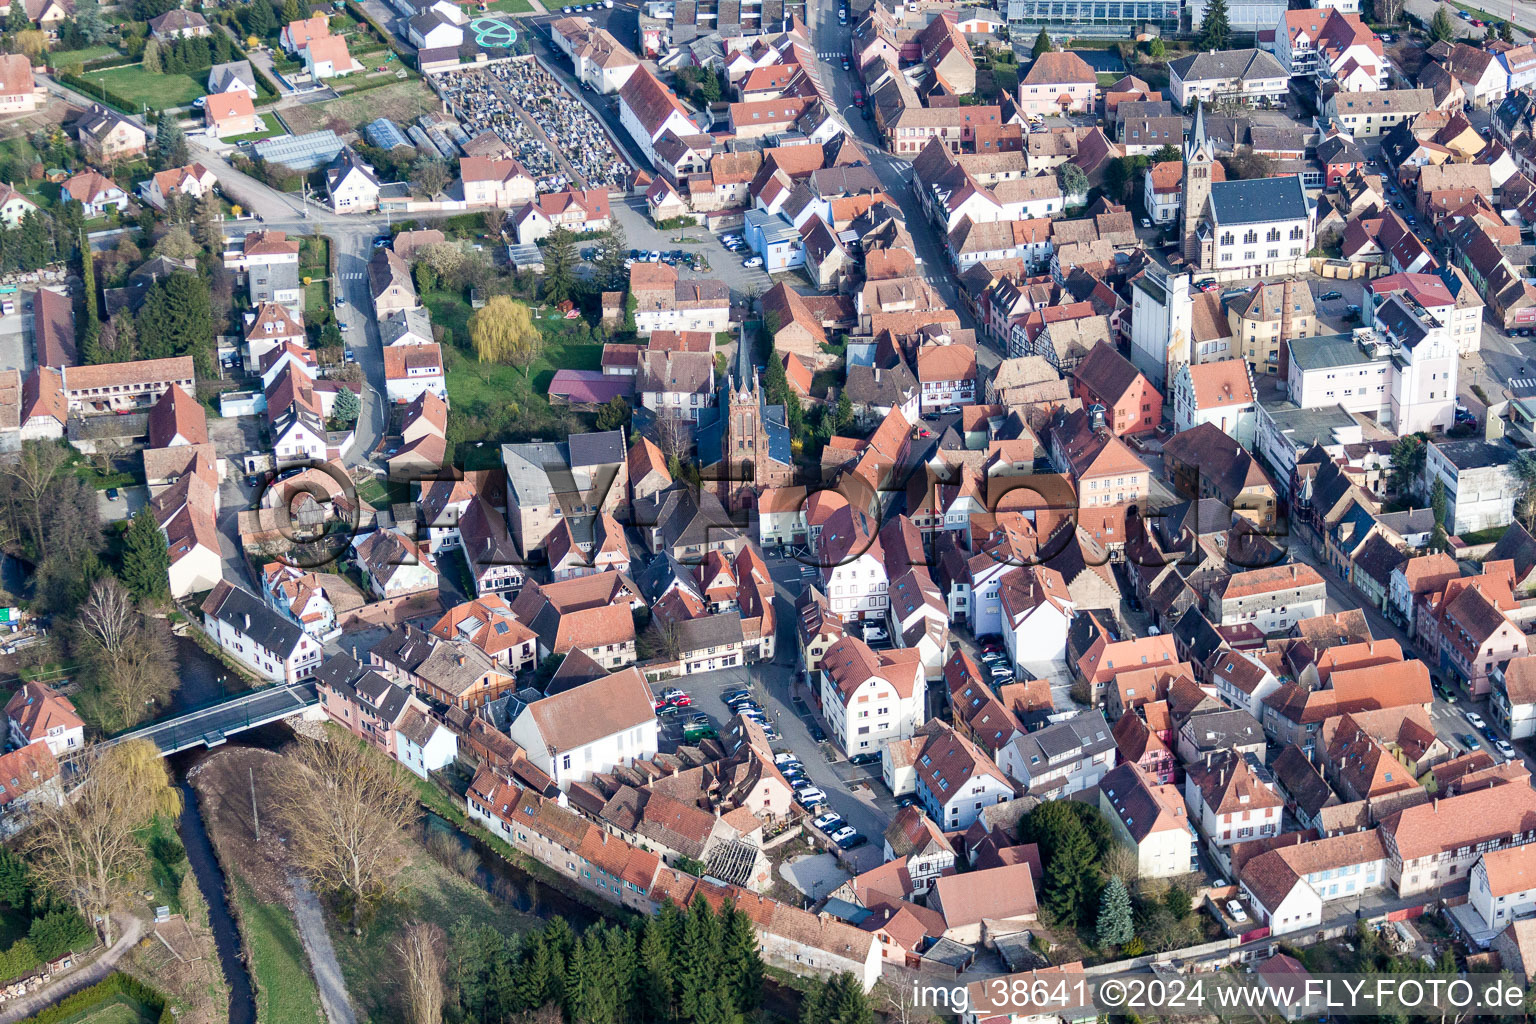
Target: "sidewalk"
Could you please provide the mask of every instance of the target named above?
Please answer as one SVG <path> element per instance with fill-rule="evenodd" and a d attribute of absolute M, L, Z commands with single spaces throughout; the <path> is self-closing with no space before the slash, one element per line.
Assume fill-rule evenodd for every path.
<path fill-rule="evenodd" d="M 12 1024 L 26 1019 L 74 993 L 104 980 L 112 971 L 118 962 L 139 940 L 143 932 L 144 923 L 140 918 L 129 916 L 119 938 L 102 956 L 82 969 L 6 1007 L 0 1014 L 0 1024 Z M 123 926 L 123 918 L 118 917 L 118 924 Z"/>

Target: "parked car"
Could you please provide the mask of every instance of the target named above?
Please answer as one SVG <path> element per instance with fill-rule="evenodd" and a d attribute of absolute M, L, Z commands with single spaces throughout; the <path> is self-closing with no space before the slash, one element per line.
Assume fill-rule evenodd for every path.
<path fill-rule="evenodd" d="M 1464 712 L 1464 716 L 1468 723 L 1481 732 L 1486 726 L 1486 721 L 1479 713 L 1469 710 Z"/>
<path fill-rule="evenodd" d="M 109 488 L 104 491 L 109 502 L 115 502 L 119 500 L 119 492 L 117 488 Z"/>
<path fill-rule="evenodd" d="M 749 699 L 751 696 L 751 691 L 747 689 L 736 689 L 738 690 L 728 691 L 721 695 L 723 700 L 728 703 L 734 699 Z"/>
<path fill-rule="evenodd" d="M 833 842 L 841 844 L 844 840 L 851 838 L 858 833 L 852 827 L 844 826 L 829 834 L 829 837 Z"/>
<path fill-rule="evenodd" d="M 817 828 L 823 831 L 840 827 L 843 823 L 842 817 L 835 812 L 828 812 L 813 819 L 812 824 Z"/>
<path fill-rule="evenodd" d="M 656 710 L 657 717 L 669 717 L 679 715 L 679 709 L 673 705 L 667 704 Z"/>
<path fill-rule="evenodd" d="M 1226 910 L 1233 920 L 1239 923 L 1245 923 L 1248 919 L 1248 915 L 1240 903 L 1236 899 L 1227 901 Z"/>
<path fill-rule="evenodd" d="M 1472 752 L 1481 749 L 1482 745 L 1476 735 L 1472 733 L 1465 733 L 1458 737 L 1469 752 Z"/>
<path fill-rule="evenodd" d="M 900 797 L 896 800 L 896 805 L 900 810 L 908 807 L 915 806 L 917 801 L 914 795 L 908 794 Z"/>
<path fill-rule="evenodd" d="M 866 752 L 853 755 L 849 757 L 849 763 L 856 766 L 863 766 L 880 763 L 881 758 L 881 754 L 872 752 Z"/>
<path fill-rule="evenodd" d="M 1494 741 L 1494 747 L 1501 755 L 1507 759 L 1512 760 L 1518 756 L 1516 750 L 1507 740 L 1501 738 Z"/>
<path fill-rule="evenodd" d="M 861 834 L 855 832 L 852 836 L 843 839 L 837 842 L 838 846 L 845 851 L 851 850 L 864 846 L 869 842 L 868 838 Z"/>
<path fill-rule="evenodd" d="M 883 642 L 889 639 L 888 633 L 882 628 L 877 627 L 869 629 L 865 632 L 865 638 L 866 642 Z"/>
<path fill-rule="evenodd" d="M 1194 283 L 1196 288 L 1203 292 L 1209 292 L 1217 290 L 1219 286 L 1218 282 L 1213 278 L 1204 278 Z"/>
<path fill-rule="evenodd" d="M 743 260 L 742 265 L 745 268 L 757 268 L 763 266 L 763 259 L 759 256 L 753 256 Z"/>
<path fill-rule="evenodd" d="M 711 721 L 708 715 L 703 713 L 691 715 L 688 723 L 697 725 L 702 724 L 710 724 Z"/>
<path fill-rule="evenodd" d="M 797 791 L 796 798 L 804 807 L 814 807 L 825 803 L 827 799 L 826 794 L 817 787 L 808 787 Z"/>
<path fill-rule="evenodd" d="M 1339 291 L 1331 290 L 1324 293 L 1319 297 L 1321 301 L 1333 301 L 1341 299 L 1343 296 Z"/>

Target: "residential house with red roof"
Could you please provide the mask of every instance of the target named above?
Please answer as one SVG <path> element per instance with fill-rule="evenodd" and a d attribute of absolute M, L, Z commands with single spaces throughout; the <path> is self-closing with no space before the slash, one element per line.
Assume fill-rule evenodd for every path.
<path fill-rule="evenodd" d="M 1337 82 L 1343 92 L 1367 92 L 1387 88 L 1388 65 L 1381 42 L 1358 14 L 1346 14 L 1329 7 L 1285 12 L 1276 28 L 1274 50 L 1281 64 L 1293 78 L 1308 77 Z"/>
<path fill-rule="evenodd" d="M 23 113 L 35 110 L 41 93 L 35 82 L 30 58 L 24 54 L 7 54 L 0 58 L 0 113 L 6 114 Z"/>
<path fill-rule="evenodd" d="M 1057 471 L 1069 475 L 1076 486 L 1082 508 L 1095 510 L 1122 507 L 1145 502 L 1150 492 L 1150 470 L 1125 443 L 1084 408 L 1067 415 L 1057 412 L 1051 431 L 1051 460 Z"/>
<path fill-rule="evenodd" d="M 961 944 L 974 945 L 987 939 L 1022 931 L 1037 919 L 1036 892 L 1030 864 L 1017 863 L 1000 867 L 973 871 L 939 878 L 934 882 L 928 905 L 943 916 L 946 929 L 943 936 Z"/>
<path fill-rule="evenodd" d="M 1196 821 L 1200 832 L 1213 847 L 1225 847 L 1252 839 L 1279 835 L 1284 801 L 1249 763 L 1248 756 L 1228 752 L 1211 759 L 1209 763 L 1197 763 L 1187 770 L 1185 784 L 1185 798 L 1192 820 Z"/>
<path fill-rule="evenodd" d="M 1145 878 L 1176 877 L 1197 869 L 1199 840 L 1178 789 L 1145 770 L 1133 759 L 1114 768 L 1101 779 L 1098 789 L 1098 806 L 1119 842 L 1136 850 L 1138 877 Z M 1137 720 L 1133 713 L 1121 721 Z"/>
<path fill-rule="evenodd" d="M 1476 913 L 1484 928 L 1495 933 L 1516 919 L 1528 917 L 1536 907 L 1536 846 L 1525 845 L 1484 853 L 1474 866 L 1470 874 L 1467 906 Z"/>
<path fill-rule="evenodd" d="M 1120 715 L 1112 729 L 1121 765 L 1134 765 L 1150 784 L 1167 785 L 1174 781 L 1176 762 L 1173 750 L 1159 738 L 1135 711 Z"/>
<path fill-rule="evenodd" d="M 126 210 L 129 200 L 128 194 L 111 180 L 93 169 L 86 169 L 65 181 L 61 187 L 61 195 L 81 204 L 85 220 L 103 216 L 108 208 L 114 208 L 120 211 Z"/>
<path fill-rule="evenodd" d="M 1109 341 L 1099 341 L 1073 371 L 1073 395 L 1086 405 L 1102 407 L 1105 426 L 1117 436 L 1124 437 L 1153 431 L 1162 421 L 1163 395 Z"/>
<path fill-rule="evenodd" d="M 140 185 L 140 193 L 146 201 L 158 209 L 165 210 L 171 196 L 176 195 L 198 199 L 216 187 L 217 179 L 213 172 L 200 163 L 193 163 L 182 167 L 172 168 L 153 174 L 150 179 Z"/>
<path fill-rule="evenodd" d="M 35 743 L 44 744 L 55 757 L 83 750 L 84 723 L 79 717 L 72 702 L 45 684 L 37 682 L 25 682 L 10 698 L 5 707 L 11 745 L 22 747 Z"/>
<path fill-rule="evenodd" d="M 509 735 L 528 752 L 529 760 L 563 788 L 588 779 L 591 775 L 654 756 L 658 749 L 657 724 L 650 687 L 637 669 L 628 668 L 570 690 L 528 703 L 509 725 Z"/>
<path fill-rule="evenodd" d="M 54 754 L 45 743 L 34 743 L 0 755 L 0 835 L 10 837 L 26 827 L 31 809 L 46 804 L 61 805 L 66 797 L 60 779 L 60 769 Z"/>
<path fill-rule="evenodd" d="M 221 139 L 250 134 L 258 131 L 259 123 L 250 95 L 242 90 L 206 96 L 203 112 L 206 126 L 210 134 Z"/>
<path fill-rule="evenodd" d="M 697 128 L 689 118 L 686 109 L 671 90 L 663 84 L 645 67 L 641 66 L 634 71 L 619 91 L 619 110 L 621 123 L 643 153 L 654 163 L 657 159 L 656 142 L 669 131 L 681 137 L 697 134 Z"/>
<path fill-rule="evenodd" d="M 1437 890 L 1468 875 L 1478 860 L 1488 852 L 1520 847 L 1536 839 L 1536 791 L 1525 785 L 1504 785 L 1434 800 L 1398 811 L 1382 821 L 1379 831 L 1388 856 L 1389 876 L 1401 897 Z"/>
<path fill-rule="evenodd" d="M 932 721 L 917 732 L 921 740 L 915 759 L 915 794 L 928 817 L 947 833 L 968 829 L 984 808 L 1012 800 L 1017 795 L 1014 783 L 981 747 L 941 721 Z"/>
<path fill-rule="evenodd" d="M 611 223 L 608 194 L 602 190 L 573 190 L 554 193 L 541 194 L 513 215 L 513 224 L 519 244 L 530 244 L 547 237 L 561 227 L 577 234 L 605 231 Z"/>
<path fill-rule="evenodd" d="M 534 201 L 536 194 L 536 182 L 517 159 L 496 160 L 484 157 L 465 157 L 460 160 L 459 170 L 467 204 L 471 206 L 490 206 L 498 208 L 516 208 Z"/>
<path fill-rule="evenodd" d="M 1323 614 L 1327 598 L 1325 580 L 1310 566 L 1298 562 L 1235 573 L 1222 580 L 1212 589 L 1208 604 L 1208 613 L 1214 625 L 1224 626 L 1250 622 L 1266 634 L 1287 631 L 1300 620 Z"/>
<path fill-rule="evenodd" d="M 466 641 L 477 647 L 498 664 L 516 673 L 534 663 L 537 635 L 516 618 L 502 595 L 491 593 L 448 609 L 431 628 L 430 632 L 444 639 Z"/>
<path fill-rule="evenodd" d="M 404 405 L 413 401 L 424 392 L 430 391 L 446 402 L 447 398 L 445 374 L 440 345 L 433 343 L 426 345 L 388 346 L 383 349 L 387 398 L 393 403 Z"/>
<path fill-rule="evenodd" d="M 1257 424 L 1257 409 L 1251 368 L 1244 359 L 1236 358 L 1205 363 L 1181 365 L 1174 376 L 1171 393 L 1174 410 L 1174 427 L 1177 434 L 1203 424 L 1213 425 L 1242 444 L 1251 446 L 1255 440 Z"/>
<path fill-rule="evenodd" d="M 1077 54 L 1069 51 L 1049 51 L 1038 56 L 1020 77 L 1018 95 L 1018 109 L 1026 115 L 1057 115 L 1092 111 L 1098 92 L 1098 78 L 1092 67 Z"/>
<path fill-rule="evenodd" d="M 920 656 L 916 650 L 902 648 L 876 652 L 855 636 L 847 636 L 830 646 L 822 656 L 819 692 L 822 713 L 828 724 L 831 738 L 849 755 L 880 751 L 887 741 L 911 737 L 922 721 L 925 710 L 926 685 Z"/>
<path fill-rule="evenodd" d="M 977 396 L 977 376 L 976 353 L 974 347 L 958 342 L 920 346 L 917 353 L 917 377 L 921 386 L 920 409 L 923 415 L 951 407 L 960 407 L 974 403 Z"/>
<path fill-rule="evenodd" d="M 1388 876 L 1388 854 L 1380 836 L 1373 830 L 1296 843 L 1263 852 L 1244 863 L 1239 878 L 1241 888 L 1261 922 L 1269 926 L 1271 935 L 1281 935 L 1319 926 L 1327 903 L 1352 899 L 1358 902 L 1363 895 L 1386 887 Z"/>

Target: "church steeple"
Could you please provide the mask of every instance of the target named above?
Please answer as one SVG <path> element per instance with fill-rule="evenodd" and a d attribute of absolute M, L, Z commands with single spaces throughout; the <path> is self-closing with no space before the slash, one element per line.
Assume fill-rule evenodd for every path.
<path fill-rule="evenodd" d="M 1207 162 L 1211 160 L 1209 142 L 1205 132 L 1203 116 L 1203 103 L 1197 101 L 1193 128 L 1184 148 L 1184 162 L 1187 166 L 1192 160 L 1203 159 Z"/>
<path fill-rule="evenodd" d="M 1201 245 L 1197 230 L 1201 219 L 1204 215 L 1211 187 L 1212 150 L 1205 129 L 1202 104 L 1197 101 L 1193 128 L 1183 150 L 1183 204 L 1181 230 L 1184 259 L 1191 264 L 1203 267 Z"/>

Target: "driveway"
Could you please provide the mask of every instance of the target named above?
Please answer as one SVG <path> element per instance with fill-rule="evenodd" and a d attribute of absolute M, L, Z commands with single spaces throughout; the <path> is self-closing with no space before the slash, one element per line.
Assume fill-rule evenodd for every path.
<path fill-rule="evenodd" d="M 97 491 L 97 503 L 99 516 L 103 523 L 108 523 L 124 521 L 146 506 L 149 498 L 147 488 L 142 486 L 113 489 L 119 494 L 116 500 L 109 498 L 105 489 Z"/>

